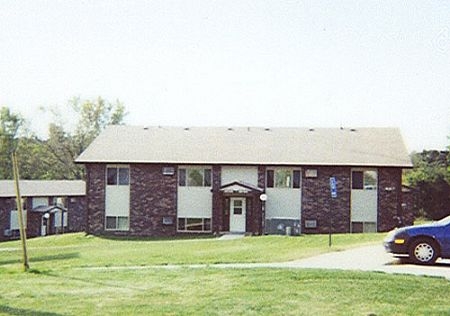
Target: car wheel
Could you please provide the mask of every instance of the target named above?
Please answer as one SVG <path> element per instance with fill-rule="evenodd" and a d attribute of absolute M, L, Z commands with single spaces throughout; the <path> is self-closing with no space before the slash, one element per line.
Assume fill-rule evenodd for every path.
<path fill-rule="evenodd" d="M 429 265 L 434 264 L 438 256 L 437 247 L 433 241 L 424 239 L 420 239 L 413 242 L 410 247 L 409 254 L 412 261 L 417 264 L 425 264 Z"/>

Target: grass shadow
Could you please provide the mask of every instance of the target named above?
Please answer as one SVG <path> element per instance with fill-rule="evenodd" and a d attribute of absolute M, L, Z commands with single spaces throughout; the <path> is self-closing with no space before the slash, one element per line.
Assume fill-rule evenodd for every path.
<path fill-rule="evenodd" d="M 72 259 L 79 258 L 79 253 L 75 252 L 70 253 L 58 254 L 52 255 L 40 256 L 32 257 L 34 256 L 29 257 L 29 262 L 39 262 L 52 261 L 67 260 Z M 0 260 L 0 266 L 5 265 L 20 263 L 22 259 L 22 258 L 17 257 L 19 258 L 4 260 Z"/>
<path fill-rule="evenodd" d="M 32 257 L 30 258 L 30 262 L 37 262 L 54 261 L 65 260 L 79 258 L 80 256 L 78 252 L 73 252 L 71 253 L 67 253 L 51 255 L 42 256 Z"/>
<path fill-rule="evenodd" d="M 216 237 L 212 234 L 205 233 L 200 235 L 190 234 L 187 233 L 182 235 L 168 236 L 153 237 L 131 236 L 116 234 L 112 235 L 114 234 L 95 235 L 98 239 L 117 241 L 144 241 L 142 242 L 149 241 L 167 241 L 190 240 L 195 240 L 210 239 Z"/>
<path fill-rule="evenodd" d="M 60 314 L 51 312 L 44 312 L 33 310 L 19 308 L 9 307 L 11 306 L 0 305 L 0 313 L 8 315 L 33 316 L 61 316 L 64 314 Z"/>

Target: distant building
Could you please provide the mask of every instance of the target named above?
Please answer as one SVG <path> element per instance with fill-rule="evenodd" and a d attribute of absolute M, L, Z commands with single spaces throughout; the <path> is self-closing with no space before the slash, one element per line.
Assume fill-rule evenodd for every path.
<path fill-rule="evenodd" d="M 80 181 L 52 180 L 48 181 L 34 180 L 20 180 L 20 190 L 23 201 L 23 206 L 27 231 L 27 237 L 34 237 L 66 232 L 76 232 L 85 230 L 86 218 L 86 210 L 85 181 Z M 20 238 L 19 231 L 18 213 L 16 205 L 16 197 L 14 181 L 6 180 L 0 180 L 0 241 Z"/>
<path fill-rule="evenodd" d="M 254 234 L 327 233 L 331 224 L 332 232 L 378 232 L 393 229 L 407 210 L 402 209 L 402 169 L 413 167 L 398 128 L 362 128 L 354 129 L 332 128 L 248 128 L 192 127 L 194 128 L 110 126 L 94 140 L 75 162 L 85 164 L 87 175 L 87 232 L 95 234 L 146 236 L 165 236 L 186 233 L 221 233 L 234 232 Z M 330 178 L 335 179 L 336 189 L 331 195 Z"/>

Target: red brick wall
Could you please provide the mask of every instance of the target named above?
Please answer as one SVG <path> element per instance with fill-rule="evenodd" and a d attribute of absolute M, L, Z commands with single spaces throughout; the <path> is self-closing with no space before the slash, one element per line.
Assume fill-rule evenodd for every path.
<path fill-rule="evenodd" d="M 226 230 L 223 224 L 224 222 L 223 210 L 225 206 L 224 205 L 223 195 L 220 193 L 221 179 L 221 166 L 212 166 L 212 190 L 213 194 L 212 201 L 213 205 L 212 206 L 212 229 L 213 233 L 217 234 L 220 232 Z"/>
<path fill-rule="evenodd" d="M 15 198 L 0 198 L 0 241 L 7 240 L 11 239 L 9 238 L 11 237 L 4 236 L 4 234 L 5 230 L 10 228 L 10 211 L 16 208 Z"/>
<path fill-rule="evenodd" d="M 301 213 L 302 233 L 328 233 L 331 215 L 332 217 L 332 233 L 350 233 L 351 187 L 351 167 L 302 166 L 302 208 Z M 116 232 L 122 234 L 146 236 L 163 236 L 176 234 L 177 190 L 177 172 L 169 177 L 162 174 L 162 168 L 168 165 L 154 164 L 131 164 L 130 169 L 130 232 Z M 388 231 L 396 225 L 395 215 L 401 214 L 401 168 L 378 168 L 378 231 Z M 87 199 L 88 211 L 87 232 L 95 234 L 104 234 L 105 184 L 105 164 L 87 164 Z M 213 211 L 212 228 L 213 232 L 223 231 L 223 196 L 219 194 L 221 170 L 220 166 L 213 166 L 212 170 L 213 184 Z M 250 232 L 256 233 L 261 229 L 260 225 L 261 220 L 260 215 L 255 213 L 255 218 L 249 219 L 247 225 Z M 337 183 L 338 197 L 334 199 L 331 198 L 329 181 L 332 176 L 336 178 Z M 258 166 L 258 183 L 259 187 L 265 187 L 265 166 Z M 305 220 L 317 220 L 317 228 L 305 228 Z M 317 169 L 317 177 L 307 178 L 304 172 L 309 169 Z M 173 217 L 173 225 L 163 225 L 163 217 Z M 252 215 L 254 207 L 261 207 L 259 199 L 254 198 L 253 202 Z"/>
<path fill-rule="evenodd" d="M 104 232 L 105 222 L 105 178 L 106 166 L 103 164 L 86 164 L 86 180 L 87 188 L 86 192 L 87 196 L 87 215 L 86 232 L 92 234 L 100 234 Z"/>
<path fill-rule="evenodd" d="M 87 223 L 87 232 L 93 234 L 133 235 L 144 236 L 166 236 L 175 234 L 177 221 L 176 217 L 177 185 L 177 172 L 173 175 L 163 175 L 162 169 L 169 165 L 149 164 L 134 164 L 130 165 L 130 214 L 129 231 L 125 232 L 117 231 L 105 231 L 105 178 L 106 166 L 103 164 L 89 164 L 86 166 L 87 172 L 87 204 L 88 208 Z M 167 217 L 172 219 L 172 225 L 163 225 L 163 218 Z"/>
<path fill-rule="evenodd" d="M 332 218 L 332 232 L 337 233 L 346 233 L 350 231 L 350 168 L 346 167 L 306 167 L 302 167 L 302 213 L 301 217 L 302 225 L 302 233 L 328 233 L 330 225 L 330 215 Z M 330 185 L 330 177 L 335 177 L 337 184 L 337 198 L 331 198 Z M 305 220 L 317 220 L 317 228 L 305 228 Z M 312 169 L 317 170 L 317 177 L 307 178 L 304 173 L 308 169 Z"/>
<path fill-rule="evenodd" d="M 177 172 L 173 175 L 163 175 L 162 171 L 163 167 L 167 167 L 169 165 L 149 164 L 134 164 L 130 166 L 130 234 L 142 236 L 167 236 L 176 234 L 177 218 Z M 169 217 L 173 220 L 171 225 L 163 225 L 163 217 Z"/>
<path fill-rule="evenodd" d="M 86 230 L 87 208 L 86 201 L 86 196 L 75 196 L 73 197 L 67 197 L 68 203 L 67 201 L 68 217 L 68 227 L 65 228 L 65 232 L 80 232 Z"/>
<path fill-rule="evenodd" d="M 401 205 L 402 197 L 402 188 L 401 183 L 402 177 L 402 173 L 401 169 L 395 168 L 379 168 L 378 171 L 378 231 L 383 232 L 393 229 L 398 223 L 396 216 L 402 215 Z"/>

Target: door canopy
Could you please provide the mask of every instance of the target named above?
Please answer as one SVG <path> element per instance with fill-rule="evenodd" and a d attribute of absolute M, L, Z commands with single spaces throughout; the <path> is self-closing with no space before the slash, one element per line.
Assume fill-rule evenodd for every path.
<path fill-rule="evenodd" d="M 224 193 L 231 194 L 241 194 L 258 193 L 262 193 L 264 190 L 260 188 L 250 184 L 243 182 L 239 181 L 235 181 L 224 185 L 220 187 L 220 191 Z"/>

